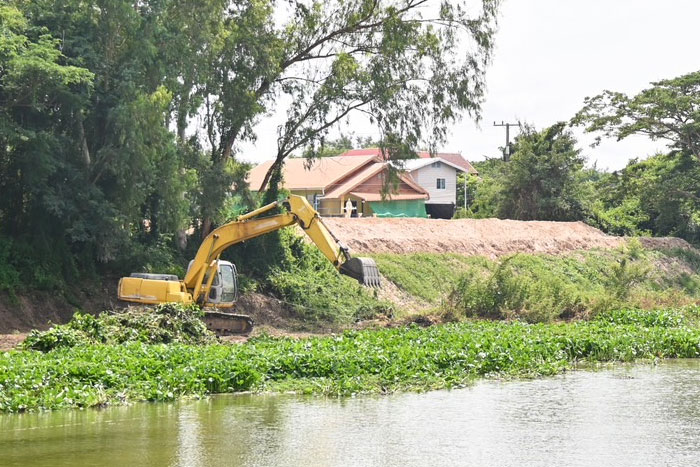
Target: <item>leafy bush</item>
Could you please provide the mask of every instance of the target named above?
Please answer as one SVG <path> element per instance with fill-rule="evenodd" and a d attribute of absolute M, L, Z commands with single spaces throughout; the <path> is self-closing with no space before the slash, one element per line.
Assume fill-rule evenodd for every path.
<path fill-rule="evenodd" d="M 7 291 L 12 297 L 16 291 L 31 290 L 65 291 L 66 285 L 63 275 L 74 277 L 78 276 L 74 260 L 61 242 L 57 242 L 53 245 L 32 245 L 22 240 L 16 240 L 0 235 L 0 291 Z"/>
<path fill-rule="evenodd" d="M 451 291 L 459 277 L 459 272 L 466 270 L 482 270 L 488 267 L 489 261 L 482 257 L 467 257 L 456 254 L 441 254 L 418 253 L 407 255 L 385 254 L 373 255 L 382 274 L 408 293 L 432 304 L 436 304 Z"/>
<path fill-rule="evenodd" d="M 585 299 L 582 295 L 582 291 L 556 271 L 548 267 L 545 261 L 536 256 L 514 255 L 493 266 L 485 275 L 474 271 L 468 271 L 462 275 L 448 299 L 449 306 L 462 311 L 465 315 L 500 319 L 509 318 L 519 318 L 529 322 L 546 322 L 562 317 L 571 317 L 582 313 L 586 308 Z"/>
<path fill-rule="evenodd" d="M 55 326 L 44 332 L 34 330 L 23 343 L 23 348 L 46 352 L 62 347 L 70 347 L 89 344 L 121 344 L 127 342 L 140 342 L 150 344 L 166 343 L 203 344 L 217 342 L 214 334 L 209 331 L 202 320 L 203 314 L 197 306 L 168 303 L 151 308 L 143 307 L 130 307 L 118 313 L 104 312 L 97 317 L 77 312 L 68 324 Z"/>
<path fill-rule="evenodd" d="M 6 291 L 14 296 L 14 292 L 20 285 L 20 275 L 15 266 L 11 262 L 11 255 L 12 243 L 11 239 L 1 236 L 0 237 L 0 291 Z"/>
<path fill-rule="evenodd" d="M 597 321 L 617 325 L 635 325 L 647 327 L 679 327 L 687 323 L 686 317 L 683 311 L 676 309 L 646 310 L 634 309 L 621 309 L 619 310 L 611 310 L 599 313 L 594 319 Z"/>
<path fill-rule="evenodd" d="M 606 209 L 602 200 L 597 200 L 592 204 L 591 211 L 591 215 L 588 223 L 612 235 L 649 235 L 650 232 L 640 227 L 649 221 L 649 215 L 644 212 L 642 204 L 638 198 L 626 198 L 620 203 Z"/>
<path fill-rule="evenodd" d="M 611 296 L 620 301 L 622 301 L 628 298 L 633 287 L 643 282 L 647 277 L 650 271 L 650 265 L 636 260 L 641 258 L 643 254 L 639 246 L 637 246 L 638 240 L 634 238 L 628 245 L 622 248 L 622 256 L 612 263 L 607 278 L 608 291 Z"/>

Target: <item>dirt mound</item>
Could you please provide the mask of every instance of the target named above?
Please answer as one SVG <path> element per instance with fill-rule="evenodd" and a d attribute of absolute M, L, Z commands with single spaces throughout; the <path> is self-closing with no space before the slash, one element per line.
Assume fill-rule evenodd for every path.
<path fill-rule="evenodd" d="M 9 333 L 17 331 L 28 331 L 34 329 L 45 330 L 50 327 L 50 323 L 57 324 L 67 323 L 78 309 L 86 313 L 96 314 L 104 310 L 114 309 L 117 305 L 115 298 L 117 279 L 105 278 L 103 283 L 96 286 L 85 286 L 85 290 L 71 290 L 71 301 L 61 294 L 42 291 L 35 291 L 24 293 L 18 293 L 14 298 L 5 293 L 0 291 L 0 333 Z"/>
<path fill-rule="evenodd" d="M 305 337 L 313 335 L 305 329 L 309 326 L 292 313 L 290 308 L 281 301 L 275 298 L 257 293 L 246 293 L 240 297 L 235 306 L 235 312 L 244 314 L 251 317 L 254 322 L 254 326 L 253 335 L 266 334 L 276 336 L 282 336 Z"/>
<path fill-rule="evenodd" d="M 280 301 L 274 298 L 257 293 L 248 293 L 241 296 L 236 303 L 234 312 L 244 314 L 252 318 L 256 327 L 260 325 L 267 325 L 275 327 L 283 327 L 292 317 L 287 307 Z"/>
<path fill-rule="evenodd" d="M 693 247 L 688 242 L 682 239 L 674 237 L 643 237 L 639 239 L 645 248 L 652 249 L 665 249 L 682 248 L 687 249 Z"/>
<path fill-rule="evenodd" d="M 443 253 L 448 252 L 469 255 L 481 255 L 493 257 L 519 252 L 557 254 L 578 250 L 598 248 L 616 248 L 625 238 L 609 236 L 597 229 L 580 222 L 521 221 L 493 219 L 469 219 L 449 220 L 406 218 L 325 218 L 324 221 L 331 231 L 355 253 Z M 648 248 L 690 248 L 689 244 L 683 240 L 675 238 L 643 238 L 642 243 Z"/>

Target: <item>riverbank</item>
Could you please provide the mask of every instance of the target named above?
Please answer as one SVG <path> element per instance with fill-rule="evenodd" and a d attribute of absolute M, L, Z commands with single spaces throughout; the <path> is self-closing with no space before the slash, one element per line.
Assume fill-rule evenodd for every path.
<path fill-rule="evenodd" d="M 557 374 L 583 362 L 631 361 L 639 359 L 700 357 L 700 327 L 696 322 L 700 315 L 697 308 L 654 311 L 620 311 L 600 314 L 595 320 L 555 324 L 529 324 L 518 322 L 473 321 L 422 328 L 416 325 L 380 330 L 348 331 L 338 335 L 302 339 L 257 337 L 243 344 L 186 345 L 178 344 L 151 345 L 135 342 L 118 345 L 83 345 L 59 348 L 46 353 L 35 351 L 13 351 L 0 354 L 0 411 L 13 412 L 101 406 L 139 401 L 171 401 L 180 397 L 248 391 L 294 392 L 337 396 L 361 393 L 384 393 L 396 391 L 420 391 L 464 386 L 479 378 L 535 377 Z"/>

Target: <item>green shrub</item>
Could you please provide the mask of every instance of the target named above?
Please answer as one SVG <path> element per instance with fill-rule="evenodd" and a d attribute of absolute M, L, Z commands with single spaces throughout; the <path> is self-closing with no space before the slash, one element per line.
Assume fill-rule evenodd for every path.
<path fill-rule="evenodd" d="M 352 278 L 341 275 L 329 264 L 323 264 L 316 269 L 300 267 L 296 267 L 290 270 L 274 270 L 268 278 L 270 290 L 277 297 L 288 304 L 299 318 L 308 323 L 318 325 L 326 323 L 333 324 L 347 324 L 357 321 L 371 318 L 380 314 L 391 315 L 393 308 L 390 303 L 378 300 L 373 293 L 362 286 Z"/>
<path fill-rule="evenodd" d="M 6 237 L 0 236 L 0 291 L 5 291 L 14 297 L 14 292 L 19 288 L 21 283 L 19 271 L 16 268 L 11 262 L 12 240 Z"/>
<path fill-rule="evenodd" d="M 343 325 L 357 321 L 371 318 L 380 314 L 391 315 L 393 308 L 391 304 L 377 299 L 376 292 L 362 286 L 352 278 L 340 274 L 318 248 L 305 242 L 303 238 L 289 229 L 280 233 L 285 260 L 280 264 L 271 266 L 266 276 L 260 280 L 260 288 L 265 292 L 273 295 L 287 304 L 300 319 L 313 326 L 326 324 Z"/>
<path fill-rule="evenodd" d="M 594 319 L 596 321 L 619 325 L 634 325 L 648 327 L 678 327 L 687 323 L 686 317 L 683 311 L 676 309 L 644 310 L 636 309 L 620 309 L 618 310 L 609 310 L 598 314 Z"/>
<path fill-rule="evenodd" d="M 402 290 L 429 303 L 437 305 L 452 289 L 457 282 L 462 271 L 480 271 L 488 269 L 491 262 L 484 257 L 468 257 L 461 255 L 448 253 L 444 254 L 418 253 L 406 255 L 386 254 L 377 254 L 373 256 L 382 275 L 392 281 Z"/>
<path fill-rule="evenodd" d="M 501 319 L 508 318 L 518 318 L 528 322 L 546 322 L 562 317 L 572 317 L 584 311 L 586 306 L 580 290 L 556 271 L 551 269 L 542 258 L 534 256 L 515 255 L 507 258 L 491 268 L 486 274 L 467 272 L 462 275 L 449 297 L 449 306 L 458 309 L 467 316 Z"/>
<path fill-rule="evenodd" d="M 216 342 L 214 334 L 209 331 L 202 320 L 203 313 L 197 306 L 169 303 L 152 307 L 130 307 L 118 313 L 104 312 L 97 317 L 77 312 L 68 324 L 55 326 L 44 332 L 34 330 L 23 343 L 23 348 L 45 352 L 58 348 L 89 344 L 121 344 L 127 342 L 140 342 L 149 344 L 170 343 L 195 344 L 204 344 Z"/>

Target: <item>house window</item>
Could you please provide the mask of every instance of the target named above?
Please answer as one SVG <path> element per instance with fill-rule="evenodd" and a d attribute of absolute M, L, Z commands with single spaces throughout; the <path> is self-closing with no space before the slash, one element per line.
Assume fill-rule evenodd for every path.
<path fill-rule="evenodd" d="M 430 165 L 434 168 L 439 168 L 441 165 L 440 161 L 435 161 L 437 162 L 434 162 Z"/>
<path fill-rule="evenodd" d="M 446 189 L 445 179 L 443 178 L 438 178 L 437 181 L 437 189 Z"/>

